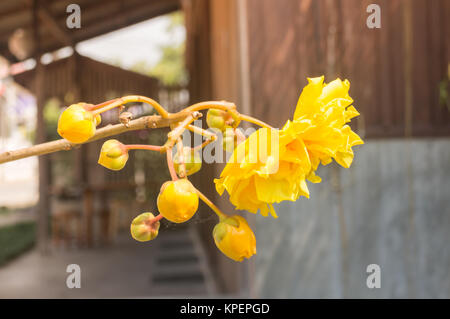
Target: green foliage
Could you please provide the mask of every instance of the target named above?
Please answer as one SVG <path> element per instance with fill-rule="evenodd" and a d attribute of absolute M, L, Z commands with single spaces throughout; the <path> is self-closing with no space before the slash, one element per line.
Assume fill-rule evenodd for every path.
<path fill-rule="evenodd" d="M 187 81 L 187 75 L 184 58 L 185 52 L 185 43 L 174 45 L 160 46 L 161 53 L 161 57 L 154 67 L 149 66 L 146 61 L 140 61 L 133 65 L 131 69 L 134 71 L 155 77 L 159 79 L 164 86 L 172 86 L 185 85 Z M 171 37 L 178 28 L 183 27 L 184 23 L 184 16 L 182 12 L 176 12 L 169 15 L 170 22 L 167 28 L 167 36 Z"/>
<path fill-rule="evenodd" d="M 7 215 L 11 212 L 8 210 L 9 209 L 3 206 L 0 206 L 0 215 Z"/>
<path fill-rule="evenodd" d="M 159 79 L 163 84 L 167 86 L 171 86 L 182 85 L 186 83 L 187 77 L 184 61 L 184 55 L 185 47 L 184 43 L 178 46 L 166 46 L 162 48 L 162 56 L 159 62 L 150 70 L 149 74 Z"/>
<path fill-rule="evenodd" d="M 25 222 L 0 228 L 0 266 L 34 246 L 36 235 L 35 222 Z"/>
<path fill-rule="evenodd" d="M 184 25 L 184 15 L 182 11 L 176 11 L 178 12 L 174 12 L 169 15 L 170 23 L 167 30 L 168 32 L 172 32 L 177 28 Z"/>

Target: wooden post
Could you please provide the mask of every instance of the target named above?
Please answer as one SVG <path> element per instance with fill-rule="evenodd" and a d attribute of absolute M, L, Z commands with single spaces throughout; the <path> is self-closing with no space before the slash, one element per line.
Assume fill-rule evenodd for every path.
<path fill-rule="evenodd" d="M 94 206 L 94 194 L 89 187 L 87 155 L 87 149 L 88 145 L 82 145 L 73 152 L 75 163 L 75 180 L 78 186 L 81 190 L 83 206 L 81 220 L 83 236 L 84 238 L 83 243 L 88 247 L 92 247 L 93 243 L 93 228 Z M 71 88 L 75 101 L 79 101 L 83 99 L 82 88 L 80 84 L 81 78 L 81 70 L 80 57 L 73 46 L 74 53 L 70 58 L 70 68 L 72 84 L 71 83 Z"/>
<path fill-rule="evenodd" d="M 37 243 L 39 251 L 43 254 L 48 253 L 48 228 L 50 212 L 50 203 L 49 192 L 50 174 L 49 155 L 47 155 L 38 157 L 39 183 L 39 202 L 37 208 Z M 37 107 L 36 128 L 36 143 L 42 143 L 47 140 L 44 116 L 45 90 L 45 78 L 44 67 L 41 62 L 41 54 L 39 46 L 39 27 L 37 13 L 40 1 L 36 0 L 33 3 L 32 9 L 34 29 L 34 38 L 36 50 L 35 58 L 36 62 L 34 89 Z"/>
<path fill-rule="evenodd" d="M 236 4 L 237 27 L 238 47 L 239 52 L 237 56 L 239 68 L 239 79 L 238 83 L 239 89 L 239 103 L 241 107 L 242 113 L 249 114 L 253 114 L 251 108 L 251 92 L 250 65 L 248 23 L 248 4 L 247 0 L 238 0 Z M 255 279 L 255 259 L 251 258 L 243 268 L 242 272 L 243 272 L 240 286 L 240 290 L 247 294 L 248 298 L 256 298 Z M 250 225 L 254 226 L 256 217 L 254 214 L 248 214 L 247 212 L 246 217 Z M 250 127 L 249 123 L 242 123 L 242 127 L 246 128 Z"/>
<path fill-rule="evenodd" d="M 39 195 L 37 229 L 38 229 L 37 236 L 38 236 L 37 240 L 39 249 L 42 253 L 46 253 L 48 248 L 48 227 L 50 212 L 49 183 L 50 185 L 50 165 L 49 160 L 50 155 L 45 155 L 38 158 L 39 176 Z M 37 107 L 37 116 L 36 143 L 42 143 L 46 141 L 46 135 L 44 115 L 44 72 L 42 64 L 39 61 L 36 66 L 35 83 L 35 91 Z"/>
<path fill-rule="evenodd" d="M 69 71 L 71 75 L 71 84 L 70 88 L 74 99 L 73 103 L 82 100 L 82 95 L 80 82 L 80 70 L 81 66 L 80 63 L 80 59 L 74 48 L 74 53 L 69 59 L 70 70 Z M 75 149 L 73 153 L 75 162 L 75 180 L 79 187 L 84 187 L 87 179 L 87 172 L 85 160 L 86 156 L 85 148 L 86 147 L 82 146 L 76 149 Z"/>

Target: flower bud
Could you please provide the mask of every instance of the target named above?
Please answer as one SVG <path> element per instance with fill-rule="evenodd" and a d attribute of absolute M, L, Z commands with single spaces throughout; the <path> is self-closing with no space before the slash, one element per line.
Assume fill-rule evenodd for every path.
<path fill-rule="evenodd" d="M 175 181 L 169 181 L 163 184 L 157 199 L 157 206 L 160 213 L 163 217 L 174 223 L 181 223 L 190 219 L 197 211 L 199 200 L 198 195 L 193 185 L 186 179 L 180 179 Z"/>
<path fill-rule="evenodd" d="M 95 123 L 96 127 L 100 125 L 102 120 L 101 117 L 101 115 L 99 114 L 97 114 L 94 119 L 95 121 Z"/>
<path fill-rule="evenodd" d="M 206 120 L 208 127 L 218 129 L 222 131 L 226 129 L 226 127 L 230 127 L 229 126 L 228 122 L 232 121 L 232 117 L 225 111 L 218 109 L 209 109 L 207 113 L 207 117 Z"/>
<path fill-rule="evenodd" d="M 158 221 L 155 222 L 153 221 L 155 217 L 152 213 L 143 213 L 133 219 L 130 227 L 130 231 L 133 238 L 138 241 L 143 242 L 152 240 L 157 237 L 160 226 L 160 222 Z"/>
<path fill-rule="evenodd" d="M 223 149 L 228 152 L 232 153 L 237 145 L 238 145 L 238 141 L 236 133 L 235 134 L 234 129 L 230 128 L 228 128 L 224 131 L 223 136 Z"/>
<path fill-rule="evenodd" d="M 182 152 L 182 156 L 177 152 L 175 155 L 173 160 L 175 169 L 178 175 L 180 175 L 181 171 L 181 161 L 182 163 L 181 157 L 182 157 L 185 164 L 186 172 L 186 176 L 192 175 L 193 174 L 197 172 L 201 169 L 202 163 L 199 152 L 195 151 L 189 147 L 184 147 Z"/>
<path fill-rule="evenodd" d="M 255 254 L 256 254 L 256 240 L 253 232 L 244 218 L 238 215 L 234 215 L 227 218 L 218 223 L 214 228 L 213 233 L 214 240 L 216 245 L 222 253 L 233 260 L 241 262 L 245 258 L 249 258 Z"/>
<path fill-rule="evenodd" d="M 114 170 L 121 170 L 125 165 L 129 157 L 128 152 L 124 145 L 117 140 L 113 139 L 107 141 L 103 144 L 101 149 L 100 154 L 98 161 L 99 164 L 109 169 Z"/>
<path fill-rule="evenodd" d="M 99 124 L 97 117 L 93 115 L 93 113 L 89 111 L 85 108 L 86 103 L 78 103 L 70 106 L 65 109 L 60 116 L 58 122 L 58 129 L 57 127 L 58 134 L 67 140 L 73 143 L 82 143 L 86 141 L 94 135 L 96 130 L 96 125 Z"/>

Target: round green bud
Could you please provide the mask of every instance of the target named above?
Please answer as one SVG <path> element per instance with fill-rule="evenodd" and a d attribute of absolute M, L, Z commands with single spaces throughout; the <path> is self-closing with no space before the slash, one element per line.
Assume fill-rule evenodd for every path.
<path fill-rule="evenodd" d="M 186 172 L 186 176 L 192 175 L 200 170 L 202 165 L 202 162 L 199 151 L 195 151 L 189 147 L 184 147 L 182 152 L 183 158 L 185 164 Z M 180 176 L 181 170 L 181 157 L 177 150 L 177 152 L 175 155 L 173 160 L 175 169 L 178 175 L 179 173 Z"/>
<path fill-rule="evenodd" d="M 206 121 L 208 125 L 208 127 L 218 129 L 222 131 L 226 128 L 227 124 L 231 119 L 230 115 L 225 111 L 217 109 L 209 109 L 207 113 Z"/>
<path fill-rule="evenodd" d="M 130 227 L 130 231 L 133 238 L 138 241 L 143 242 L 152 240 L 157 237 L 160 226 L 160 221 L 152 222 L 155 217 L 152 213 L 148 213 L 143 213 L 136 217 L 132 222 Z"/>
<path fill-rule="evenodd" d="M 112 140 L 105 141 L 101 149 L 100 154 L 98 161 L 99 164 L 109 169 L 114 170 L 118 170 L 122 169 L 125 165 L 129 157 L 128 152 L 124 145 L 117 140 L 112 139 Z"/>

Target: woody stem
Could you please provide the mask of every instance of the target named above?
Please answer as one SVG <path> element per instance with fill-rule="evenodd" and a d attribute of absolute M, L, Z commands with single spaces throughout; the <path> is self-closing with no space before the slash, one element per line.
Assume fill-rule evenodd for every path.
<path fill-rule="evenodd" d="M 117 98 L 107 101 L 94 105 L 92 105 L 85 107 L 88 111 L 94 111 L 98 109 L 102 108 L 118 100 L 118 98 Z"/>
<path fill-rule="evenodd" d="M 199 150 L 200 150 L 212 142 L 216 141 L 217 139 L 217 135 L 201 128 L 193 125 L 188 125 L 187 128 L 190 131 L 194 133 L 196 133 L 208 138 L 207 140 L 200 145 L 197 146 L 193 148 L 192 149 L 196 151 Z"/>
<path fill-rule="evenodd" d="M 141 102 L 146 103 L 152 106 L 163 118 L 168 118 L 169 114 L 161 105 L 154 100 L 150 98 L 143 96 L 131 95 L 127 96 L 113 100 L 110 104 L 106 102 L 99 105 L 106 104 L 106 106 L 99 108 L 95 107 L 95 111 L 93 111 L 94 116 L 127 103 L 134 102 Z"/>
<path fill-rule="evenodd" d="M 129 145 L 125 145 L 125 148 L 128 150 L 149 150 L 156 151 L 160 152 L 162 148 L 161 146 L 151 145 L 144 145 L 136 144 L 133 144 Z"/>
<path fill-rule="evenodd" d="M 190 112 L 203 110 L 212 108 L 219 109 L 225 111 L 231 111 L 236 109 L 236 105 L 234 103 L 223 101 L 205 101 L 207 102 L 202 102 L 194 104 L 190 106 L 183 110 Z"/>
<path fill-rule="evenodd" d="M 241 120 L 249 122 L 265 128 L 272 129 L 273 127 L 266 123 L 262 121 L 247 115 L 239 114 Z"/>
<path fill-rule="evenodd" d="M 186 168 L 184 154 L 183 147 L 183 143 L 181 138 L 179 137 L 177 140 L 177 148 L 178 158 L 180 163 L 179 168 L 180 166 L 180 177 L 182 178 L 186 177 Z"/>
<path fill-rule="evenodd" d="M 178 180 L 178 177 L 175 170 L 173 163 L 172 153 L 172 149 L 167 149 L 166 152 L 167 162 L 170 174 L 171 175 L 171 179 L 174 181 Z"/>
<path fill-rule="evenodd" d="M 202 193 L 197 189 L 196 190 L 198 195 L 200 199 L 208 205 L 216 214 L 219 218 L 221 220 L 225 219 L 225 218 L 229 217 L 228 215 L 224 213 L 213 203 Z"/>

